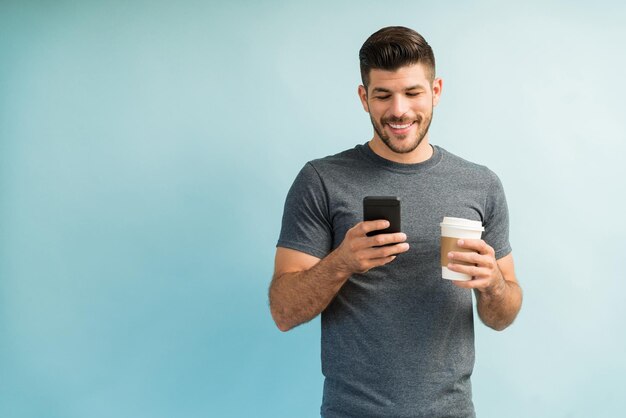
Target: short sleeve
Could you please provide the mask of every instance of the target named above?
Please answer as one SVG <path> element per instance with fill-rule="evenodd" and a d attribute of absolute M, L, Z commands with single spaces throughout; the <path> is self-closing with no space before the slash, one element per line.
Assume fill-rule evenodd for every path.
<path fill-rule="evenodd" d="M 332 250 L 332 231 L 329 213 L 328 196 L 320 176 L 311 163 L 307 163 L 298 174 L 287 195 L 285 203 L 280 234 L 277 247 L 283 247 L 301 251 L 319 258 L 324 258 Z"/>
<path fill-rule="evenodd" d="M 509 240 L 509 216 L 507 203 L 502 183 L 495 173 L 491 172 L 491 179 L 487 194 L 485 208 L 486 215 L 485 218 L 485 230 L 483 238 L 495 251 L 495 258 L 499 259 L 509 254 L 512 250 Z"/>

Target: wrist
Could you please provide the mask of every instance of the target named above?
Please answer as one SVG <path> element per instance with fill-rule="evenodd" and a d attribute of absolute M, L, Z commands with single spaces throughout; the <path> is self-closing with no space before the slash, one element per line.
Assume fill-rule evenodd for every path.
<path fill-rule="evenodd" d="M 493 285 L 487 288 L 485 292 L 487 296 L 491 299 L 499 299 L 503 297 L 506 292 L 507 286 L 506 281 L 501 274 L 498 279 Z"/>
<path fill-rule="evenodd" d="M 349 264 L 345 262 L 338 248 L 329 254 L 326 261 L 328 261 L 327 266 L 330 274 L 328 276 L 333 278 L 333 280 L 340 282 L 345 282 L 353 273 L 350 268 Z"/>

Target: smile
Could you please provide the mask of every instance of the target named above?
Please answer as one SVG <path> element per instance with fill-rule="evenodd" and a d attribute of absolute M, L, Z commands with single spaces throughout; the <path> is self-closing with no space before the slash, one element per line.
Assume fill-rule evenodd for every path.
<path fill-rule="evenodd" d="M 414 123 L 412 122 L 407 124 L 402 125 L 398 125 L 390 123 L 387 123 L 394 129 L 405 129 L 412 125 Z"/>
<path fill-rule="evenodd" d="M 412 122 L 403 124 L 389 123 L 388 121 L 387 124 L 389 128 L 394 135 L 404 135 L 409 133 L 412 129 L 412 127 L 416 124 L 416 120 Z"/>

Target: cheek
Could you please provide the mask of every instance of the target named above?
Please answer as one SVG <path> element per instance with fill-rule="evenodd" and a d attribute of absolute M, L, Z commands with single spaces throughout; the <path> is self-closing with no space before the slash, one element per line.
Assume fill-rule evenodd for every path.
<path fill-rule="evenodd" d="M 428 114 L 432 111 L 433 105 L 434 107 L 433 97 L 430 97 L 420 100 L 415 109 L 417 113 Z"/>
<path fill-rule="evenodd" d="M 369 112 L 371 117 L 378 121 L 379 120 L 384 116 L 384 109 L 380 109 L 380 107 L 375 105 L 370 104 L 369 107 Z"/>

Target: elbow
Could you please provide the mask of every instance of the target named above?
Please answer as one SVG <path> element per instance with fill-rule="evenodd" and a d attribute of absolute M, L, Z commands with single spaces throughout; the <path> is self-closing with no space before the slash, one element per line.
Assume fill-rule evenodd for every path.
<path fill-rule="evenodd" d="M 498 332 L 504 331 L 509 325 L 510 324 L 495 324 L 493 325 L 489 325 L 490 328 Z"/>
<path fill-rule="evenodd" d="M 290 330 L 296 326 L 292 322 L 288 320 L 289 316 L 286 313 L 286 309 L 280 302 L 280 300 L 276 300 L 275 295 L 270 288 L 269 299 L 269 306 L 271 315 L 274 322 L 277 328 L 282 332 L 286 332 Z"/>
<path fill-rule="evenodd" d="M 494 321 L 496 322 L 489 323 L 485 322 L 486 325 L 493 330 L 499 332 L 503 331 L 509 327 L 513 322 L 514 321 Z"/>
<path fill-rule="evenodd" d="M 282 332 L 286 332 L 292 329 L 292 327 L 284 323 L 279 322 L 275 322 L 278 329 Z"/>
<path fill-rule="evenodd" d="M 278 329 L 282 332 L 286 332 L 292 329 L 294 327 L 282 318 L 282 317 L 274 308 L 270 307 L 271 314 L 274 322 Z"/>

